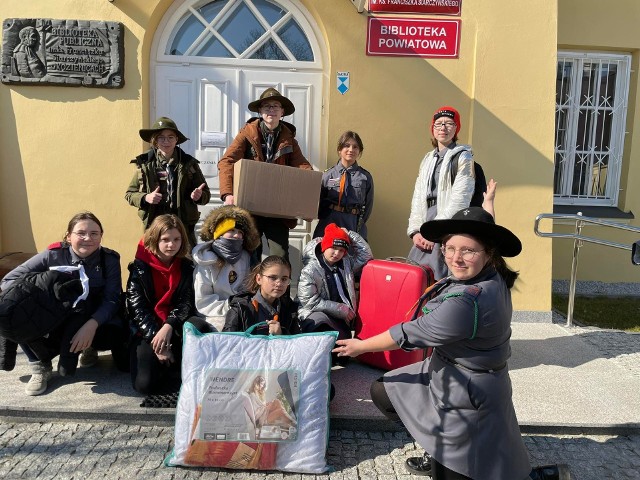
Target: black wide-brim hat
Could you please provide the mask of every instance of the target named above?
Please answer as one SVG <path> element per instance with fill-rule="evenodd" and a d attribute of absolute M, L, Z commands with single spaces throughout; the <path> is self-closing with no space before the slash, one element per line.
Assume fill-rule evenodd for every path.
<path fill-rule="evenodd" d="M 260 105 L 266 100 L 272 100 L 280 102 L 284 110 L 283 116 L 287 116 L 292 114 L 295 112 L 295 108 L 292 102 L 287 98 L 283 96 L 274 88 L 267 88 L 260 96 L 260 98 L 248 104 L 248 109 L 253 112 L 259 113 Z"/>
<path fill-rule="evenodd" d="M 176 124 L 173 120 L 167 117 L 159 117 L 155 122 L 149 129 L 140 129 L 139 132 L 140 137 L 145 141 L 150 143 L 152 137 L 154 133 L 167 129 L 173 130 L 176 134 L 178 138 L 177 144 L 181 144 L 187 141 L 188 139 L 185 135 L 181 133 Z"/>
<path fill-rule="evenodd" d="M 515 257 L 522 251 L 522 244 L 518 237 L 506 228 L 496 224 L 492 215 L 480 207 L 468 207 L 457 212 L 451 219 L 441 220 L 434 220 L 426 222 L 420 228 L 421 235 L 427 240 L 440 243 L 444 236 L 456 234 L 464 234 L 476 237 L 496 248 L 498 254 L 504 257 Z"/>

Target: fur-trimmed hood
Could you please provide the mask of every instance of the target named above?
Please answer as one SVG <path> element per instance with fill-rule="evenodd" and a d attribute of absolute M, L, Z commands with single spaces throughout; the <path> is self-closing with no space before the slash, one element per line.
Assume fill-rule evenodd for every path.
<path fill-rule="evenodd" d="M 260 237 L 253 218 L 248 211 L 239 207 L 231 205 L 225 205 L 210 212 L 204 220 L 200 233 L 200 237 L 203 241 L 208 242 L 213 240 L 213 232 L 220 221 L 229 218 L 235 220 L 237 228 L 244 233 L 243 240 L 243 246 L 245 250 L 252 252 L 260 245 Z"/>

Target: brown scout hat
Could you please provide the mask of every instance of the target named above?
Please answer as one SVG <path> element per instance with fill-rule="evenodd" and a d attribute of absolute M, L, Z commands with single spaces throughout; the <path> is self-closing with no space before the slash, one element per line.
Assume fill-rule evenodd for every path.
<path fill-rule="evenodd" d="M 274 88 L 267 88 L 260 96 L 260 98 L 248 104 L 248 109 L 253 112 L 259 113 L 259 109 L 263 101 L 271 99 L 280 102 L 284 110 L 284 116 L 290 115 L 295 112 L 295 108 L 292 102 L 287 98 L 283 96 Z"/>
<path fill-rule="evenodd" d="M 176 134 L 178 138 L 177 144 L 181 144 L 187 141 L 188 139 L 185 135 L 181 133 L 177 127 L 175 122 L 171 119 L 167 117 L 160 117 L 154 123 L 151 128 L 147 129 L 140 129 L 139 132 L 140 137 L 145 141 L 150 143 L 152 135 L 157 132 L 167 129 L 173 130 Z"/>

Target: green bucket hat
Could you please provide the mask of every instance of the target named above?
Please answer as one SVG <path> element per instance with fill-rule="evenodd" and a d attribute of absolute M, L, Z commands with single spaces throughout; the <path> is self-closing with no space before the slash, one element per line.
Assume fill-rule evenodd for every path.
<path fill-rule="evenodd" d="M 283 108 L 284 112 L 283 116 L 287 116 L 292 114 L 295 112 L 295 108 L 292 102 L 287 98 L 283 96 L 274 88 L 267 88 L 260 96 L 260 98 L 248 104 L 248 109 L 253 112 L 259 113 L 260 107 L 263 101 L 272 100 L 280 102 Z"/>
<path fill-rule="evenodd" d="M 140 129 L 139 132 L 140 137 L 145 141 L 150 143 L 152 135 L 157 132 L 167 129 L 173 130 L 176 134 L 178 138 L 177 144 L 181 144 L 187 141 L 188 139 L 185 135 L 180 132 L 176 125 L 174 121 L 167 117 L 160 117 L 154 123 L 151 128 L 147 129 Z"/>

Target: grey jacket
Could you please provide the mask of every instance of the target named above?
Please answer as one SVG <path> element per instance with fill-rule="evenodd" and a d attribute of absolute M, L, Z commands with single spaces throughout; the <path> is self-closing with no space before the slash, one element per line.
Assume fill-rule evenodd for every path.
<path fill-rule="evenodd" d="M 492 267 L 488 267 L 475 278 L 467 282 L 453 281 L 435 298 L 426 303 L 428 313 L 411 322 L 396 325 L 388 331 L 400 347 L 407 349 L 434 346 L 435 352 L 430 359 L 391 371 L 384 375 L 385 389 L 403 423 L 417 442 L 441 464 L 474 480 L 526 479 L 531 469 L 527 452 L 522 440 L 514 409 L 507 361 L 511 353 L 510 346 L 512 306 L 510 292 L 502 278 Z"/>
<path fill-rule="evenodd" d="M 305 246 L 302 257 L 303 267 L 298 285 L 298 299 L 301 306 L 298 311 L 299 317 L 303 321 L 313 312 L 323 312 L 331 316 L 346 320 L 350 309 L 348 305 L 329 300 L 330 295 L 323 268 L 315 253 L 317 247 L 321 242 L 323 238 L 315 238 Z M 349 297 L 354 305 L 354 311 L 357 311 L 357 299 L 354 282 L 354 273 L 360 271 L 367 262 L 373 258 L 371 249 L 365 240 L 355 232 L 349 230 L 351 245 L 343 260 L 344 269 L 343 274 Z"/>

